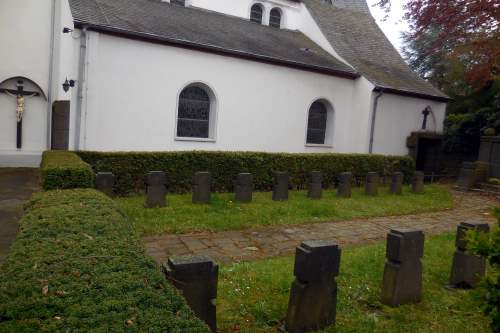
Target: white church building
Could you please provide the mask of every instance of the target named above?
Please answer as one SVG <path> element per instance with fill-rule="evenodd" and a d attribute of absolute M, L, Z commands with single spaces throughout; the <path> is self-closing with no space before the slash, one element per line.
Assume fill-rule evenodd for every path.
<path fill-rule="evenodd" d="M 43 151 L 49 149 L 108 151 L 144 151 L 211 150 L 282 152 L 409 154 L 407 137 L 425 128 L 429 133 L 441 133 L 448 97 L 414 74 L 379 28 L 364 0 L 1 0 L 0 8 L 0 166 L 37 166 Z"/>

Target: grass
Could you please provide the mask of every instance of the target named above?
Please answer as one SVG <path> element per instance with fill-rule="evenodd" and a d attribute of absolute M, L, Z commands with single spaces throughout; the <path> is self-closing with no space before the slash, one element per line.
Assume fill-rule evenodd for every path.
<path fill-rule="evenodd" d="M 454 246 L 454 234 L 445 234 L 428 239 L 425 244 L 424 269 L 424 292 L 423 301 L 419 304 L 402 306 L 398 308 L 386 307 L 379 302 L 379 296 L 384 264 L 385 247 L 383 243 L 361 247 L 345 249 L 342 254 L 340 275 L 337 279 L 339 286 L 336 331 L 333 326 L 326 329 L 322 333 L 365 332 L 415 332 L 472 333 L 489 332 L 488 319 L 482 314 L 479 291 L 450 290 L 443 288 L 449 277 Z M 219 278 L 218 311 L 218 324 L 221 332 L 250 332 L 255 333 L 274 332 L 286 314 L 291 283 L 293 279 L 293 257 L 285 257 L 249 263 L 240 263 L 229 266 L 222 267 Z"/>
<path fill-rule="evenodd" d="M 389 195 L 386 188 L 381 189 L 379 197 L 368 197 L 364 195 L 362 189 L 354 189 L 352 198 L 348 199 L 337 198 L 334 191 L 325 191 L 323 200 L 311 200 L 307 198 L 305 191 L 290 191 L 290 197 L 288 202 L 272 202 L 270 192 L 256 192 L 252 203 L 238 203 L 233 201 L 233 194 L 213 194 L 211 205 L 192 204 L 190 194 L 176 195 L 169 195 L 167 207 L 150 209 L 144 208 L 144 196 L 117 199 L 118 203 L 131 219 L 139 233 L 143 235 L 166 233 L 181 233 L 205 230 L 215 231 L 243 229 L 274 225 L 287 225 L 383 216 L 409 214 L 447 209 L 453 206 L 452 197 L 446 188 L 438 185 L 429 185 L 424 194 L 413 194 L 407 188 L 402 196 Z"/>

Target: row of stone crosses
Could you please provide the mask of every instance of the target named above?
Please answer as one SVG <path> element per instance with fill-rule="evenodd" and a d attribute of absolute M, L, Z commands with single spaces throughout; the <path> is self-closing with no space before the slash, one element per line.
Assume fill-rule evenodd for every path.
<path fill-rule="evenodd" d="M 295 279 L 292 284 L 287 312 L 282 329 L 291 333 L 300 333 L 322 329 L 335 323 L 338 286 L 335 279 L 339 274 L 341 250 L 337 244 L 331 241 L 305 241 L 296 249 L 294 271 Z M 422 300 L 422 259 L 424 252 L 424 235 L 423 231 L 406 229 L 398 230 L 393 229 L 387 234 L 386 259 L 380 300 L 383 304 L 393 307 L 405 304 L 417 303 Z M 216 304 L 218 277 L 218 264 L 207 255 L 171 257 L 162 267 L 166 277 L 183 295 L 195 314 L 209 326 L 212 332 L 216 332 Z M 465 235 L 468 230 L 475 230 L 481 232 L 490 232 L 488 223 L 464 222 L 457 227 L 456 246 L 450 278 L 447 288 L 474 288 L 485 275 L 486 263 L 485 258 L 466 253 L 467 243 Z"/>
<path fill-rule="evenodd" d="M 167 174 L 162 171 L 152 171 L 147 174 L 146 181 L 146 207 L 162 207 L 166 206 L 167 185 Z M 193 203 L 201 203 L 208 204 L 211 200 L 211 174 L 208 172 L 196 172 L 193 177 L 193 184 L 192 199 Z M 243 202 L 251 202 L 253 191 L 253 175 L 250 173 L 241 173 L 237 175 L 234 188 L 236 201 Z M 274 172 L 273 189 L 272 199 L 275 201 L 284 201 L 288 200 L 289 185 L 289 176 L 287 172 Z M 322 172 L 318 171 L 312 171 L 310 175 L 310 180 L 308 188 L 308 197 L 312 199 L 321 199 L 323 194 Z M 114 175 L 109 172 L 99 172 L 96 177 L 96 185 L 97 189 L 111 196 L 113 195 Z M 337 196 L 348 198 L 352 196 L 352 184 L 353 176 L 351 172 L 344 172 L 340 174 Z M 365 194 L 369 196 L 374 196 L 378 195 L 378 189 L 380 182 L 380 178 L 378 172 L 369 172 L 366 177 L 365 188 Z M 395 172 L 392 176 L 390 189 L 390 193 L 397 194 L 402 194 L 404 175 L 402 172 Z M 412 191 L 416 193 L 421 193 L 424 189 L 424 176 L 423 172 L 416 171 L 412 179 Z"/>

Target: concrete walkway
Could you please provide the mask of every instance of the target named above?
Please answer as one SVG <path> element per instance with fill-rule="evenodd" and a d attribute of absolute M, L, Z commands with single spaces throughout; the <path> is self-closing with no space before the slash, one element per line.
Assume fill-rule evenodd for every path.
<path fill-rule="evenodd" d="M 6 256 L 12 243 L 16 236 L 18 231 L 18 221 L 22 214 L 23 208 L 23 204 L 31 197 L 32 193 L 39 190 L 39 176 L 38 169 L 10 168 L 0 169 L 0 262 L 2 262 Z"/>
<path fill-rule="evenodd" d="M 302 225 L 271 227 L 239 231 L 228 231 L 213 233 L 208 232 L 178 235 L 168 234 L 147 237 L 143 238 L 148 254 L 152 256 L 157 263 L 164 263 L 170 255 L 206 254 L 223 263 L 228 263 L 236 261 L 251 261 L 276 256 L 290 255 L 294 253 L 296 247 L 304 240 L 321 240 L 325 239 L 336 240 L 341 246 L 363 244 L 383 240 L 390 229 L 395 228 L 415 228 L 423 230 L 426 235 L 437 234 L 456 230 L 456 226 L 461 222 L 469 220 L 485 221 L 489 223 L 495 223 L 495 219 L 490 213 L 490 207 L 498 202 L 491 198 L 471 193 L 454 192 L 455 208 L 444 211 L 395 217 L 387 217 Z"/>

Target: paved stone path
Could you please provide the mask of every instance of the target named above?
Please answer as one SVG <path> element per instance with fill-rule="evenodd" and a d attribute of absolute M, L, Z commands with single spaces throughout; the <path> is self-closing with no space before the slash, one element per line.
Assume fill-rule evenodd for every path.
<path fill-rule="evenodd" d="M 16 236 L 18 231 L 18 220 L 22 214 L 23 209 L 23 205 L 31 196 L 33 192 L 38 191 L 39 187 L 39 180 L 38 169 L 10 168 L 0 169 L 0 263 L 4 259 L 8 252 L 12 243 Z"/>
<path fill-rule="evenodd" d="M 223 263 L 257 260 L 269 257 L 293 254 L 296 247 L 304 240 L 322 240 L 326 239 L 335 240 L 343 246 L 369 243 L 385 239 L 387 232 L 393 228 L 417 228 L 423 230 L 427 235 L 456 230 L 456 226 L 461 222 L 469 220 L 485 221 L 489 223 L 495 223 L 493 216 L 489 214 L 491 205 L 496 203 L 493 198 L 476 194 L 458 192 L 454 191 L 455 208 L 439 212 L 400 216 L 311 224 L 270 227 L 238 231 L 228 231 L 212 233 L 208 232 L 177 235 L 167 234 L 144 237 L 144 241 L 148 254 L 152 256 L 157 263 L 164 263 L 170 255 L 206 254 Z"/>

